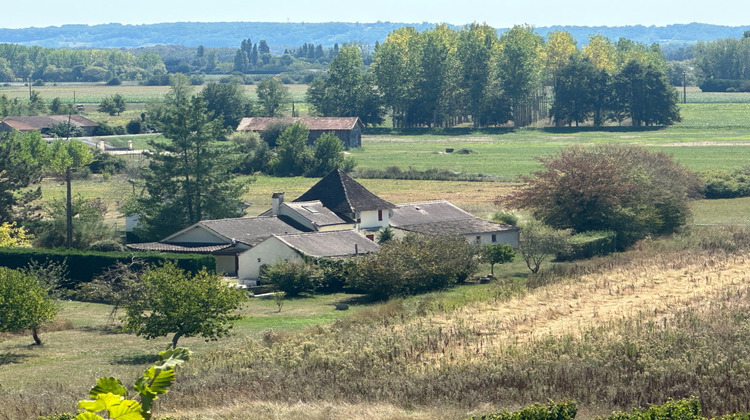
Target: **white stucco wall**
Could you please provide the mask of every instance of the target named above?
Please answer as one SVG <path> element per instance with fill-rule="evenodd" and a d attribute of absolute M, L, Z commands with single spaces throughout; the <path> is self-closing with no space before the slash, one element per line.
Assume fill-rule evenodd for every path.
<path fill-rule="evenodd" d="M 492 241 L 492 233 L 474 234 L 464 236 L 470 243 L 479 245 L 496 244 L 506 244 L 510 245 L 515 249 L 518 245 L 519 236 L 518 231 L 504 231 L 495 233 L 495 242 Z M 478 243 L 476 238 L 480 236 L 480 242 Z"/>
<path fill-rule="evenodd" d="M 215 243 L 217 244 L 226 243 L 228 242 L 224 239 L 199 226 L 194 226 L 183 232 L 168 239 L 171 242 L 202 243 Z"/>
<path fill-rule="evenodd" d="M 264 264 L 272 264 L 280 260 L 284 260 L 301 259 L 301 257 L 297 252 L 275 237 L 270 237 L 258 245 L 239 255 L 239 269 L 237 275 L 238 279 L 243 280 L 257 280 L 259 276 L 260 266 Z"/>
<path fill-rule="evenodd" d="M 363 211 L 358 214 L 358 218 L 361 220 L 360 225 L 360 229 L 376 229 L 384 227 L 389 225 L 390 217 L 390 210 L 384 209 L 382 212 L 382 221 L 378 220 L 378 210 L 368 211 Z"/>

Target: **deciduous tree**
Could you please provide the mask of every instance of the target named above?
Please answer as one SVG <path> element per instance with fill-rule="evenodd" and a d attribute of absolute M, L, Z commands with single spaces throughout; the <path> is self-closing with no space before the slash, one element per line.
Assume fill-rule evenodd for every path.
<path fill-rule="evenodd" d="M 141 277 L 142 297 L 127 303 L 127 314 L 125 318 L 125 328 L 149 339 L 174 334 L 171 341 L 172 347 L 176 348 L 178 341 L 181 337 L 200 336 L 208 340 L 216 340 L 229 334 L 232 322 L 242 318 L 236 312 L 246 299 L 246 293 L 223 282 L 220 276 L 203 270 L 192 276 L 171 263 L 146 270 Z"/>
<path fill-rule="evenodd" d="M 38 283 L 37 279 L 31 275 L 16 270 L 0 267 L 0 332 L 16 332 L 30 329 L 36 345 L 43 344 L 37 332 L 41 326 L 55 318 L 58 309 L 51 297 Z"/>
<path fill-rule="evenodd" d="M 288 89 L 281 81 L 274 77 L 270 78 L 266 78 L 260 81 L 257 86 L 256 93 L 264 111 L 264 115 L 268 117 L 275 117 L 280 115 L 280 108 L 291 100 L 291 96 Z"/>

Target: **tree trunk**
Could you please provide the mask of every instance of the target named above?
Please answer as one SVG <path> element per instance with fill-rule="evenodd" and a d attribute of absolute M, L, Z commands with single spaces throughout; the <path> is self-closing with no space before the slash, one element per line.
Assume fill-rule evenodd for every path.
<path fill-rule="evenodd" d="M 41 346 L 42 344 L 42 342 L 38 335 L 38 332 L 36 328 L 35 328 L 33 329 L 32 330 L 32 336 L 35 342 L 35 345 Z"/>
<path fill-rule="evenodd" d="M 73 235 L 72 212 L 72 203 L 71 180 L 71 169 L 69 166 L 66 170 L 65 178 L 66 182 L 66 247 L 72 248 Z"/>
<path fill-rule="evenodd" d="M 173 336 L 172 343 L 172 347 L 174 350 L 177 346 L 177 343 L 180 337 L 183 335 L 182 332 L 178 332 Z"/>

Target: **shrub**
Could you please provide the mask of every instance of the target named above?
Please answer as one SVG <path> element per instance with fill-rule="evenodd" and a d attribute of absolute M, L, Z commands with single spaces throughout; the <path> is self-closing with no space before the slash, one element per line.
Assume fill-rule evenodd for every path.
<path fill-rule="evenodd" d="M 505 211 L 498 211 L 493 214 L 492 219 L 494 221 L 514 226 L 518 224 L 519 219 L 516 213 Z"/>
<path fill-rule="evenodd" d="M 706 420 L 701 414 L 701 405 L 699 400 L 694 397 L 676 401 L 671 399 L 665 403 L 660 405 L 653 405 L 645 410 L 636 409 L 631 413 L 617 412 L 606 418 L 606 420 L 642 420 L 665 419 L 696 420 Z"/>
<path fill-rule="evenodd" d="M 115 77 L 114 77 L 110 79 L 106 82 L 107 87 L 108 86 L 118 86 L 122 84 L 121 80 L 119 78 Z"/>
<path fill-rule="evenodd" d="M 616 251 L 616 233 L 611 231 L 595 232 L 590 232 L 582 233 L 571 236 L 568 241 L 569 249 L 564 252 L 557 252 L 556 261 L 570 261 L 591 258 L 595 256 L 604 256 Z"/>
<path fill-rule="evenodd" d="M 125 247 L 119 241 L 111 239 L 107 239 L 94 242 L 90 245 L 89 250 L 93 251 L 106 252 L 120 252 L 125 251 Z"/>
<path fill-rule="evenodd" d="M 477 249 L 466 241 L 463 237 L 442 235 L 436 236 L 410 234 L 400 240 L 391 240 L 383 244 L 377 252 L 366 256 L 358 262 L 356 275 L 350 279 L 350 286 L 359 291 L 370 294 L 375 298 L 382 299 L 397 296 L 415 294 L 448 287 L 465 280 L 477 270 L 478 264 L 476 257 Z"/>
<path fill-rule="evenodd" d="M 261 281 L 272 284 L 288 296 L 297 296 L 303 293 L 313 292 L 318 288 L 321 283 L 322 273 L 320 269 L 313 264 L 300 260 L 294 260 L 290 261 L 279 261 L 273 264 L 266 266 L 262 269 L 260 277 Z"/>
<path fill-rule="evenodd" d="M 205 79 L 204 75 L 200 74 L 195 74 L 190 77 L 190 84 L 195 86 L 202 85 L 205 83 Z"/>
<path fill-rule="evenodd" d="M 100 151 L 99 149 L 95 149 L 93 155 L 94 161 L 87 166 L 91 173 L 102 173 L 106 172 L 110 174 L 120 173 L 126 169 L 128 162 L 121 156 L 114 155 Z"/>
<path fill-rule="evenodd" d="M 734 198 L 750 196 L 750 166 L 746 166 L 742 168 L 731 172 L 714 171 L 703 174 L 703 178 L 705 183 L 702 191 L 706 198 L 711 199 Z"/>
<path fill-rule="evenodd" d="M 536 404 L 527 406 L 516 412 L 510 412 L 504 411 L 479 417 L 473 417 L 466 420 L 560 420 L 571 420 L 575 419 L 577 412 L 577 407 L 575 402 L 569 401 L 565 401 L 557 403 L 551 401 L 546 404 Z"/>
<path fill-rule="evenodd" d="M 129 134 L 140 134 L 142 131 L 142 121 L 139 119 L 131 119 L 126 125 L 126 132 Z"/>

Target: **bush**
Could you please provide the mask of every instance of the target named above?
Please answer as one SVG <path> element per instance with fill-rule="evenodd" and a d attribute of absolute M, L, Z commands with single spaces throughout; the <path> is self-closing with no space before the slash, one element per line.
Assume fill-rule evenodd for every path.
<path fill-rule="evenodd" d="M 9 249 L 0 249 L 0 266 L 16 269 L 27 266 L 33 261 L 40 263 L 47 261 L 60 264 L 66 261 L 69 268 L 68 278 L 61 286 L 73 290 L 78 284 L 88 282 L 108 268 L 118 262 L 126 263 L 131 261 L 133 257 L 137 257 L 149 264 L 155 265 L 164 261 L 175 261 L 177 266 L 192 273 L 196 273 L 204 267 L 211 271 L 215 270 L 215 259 L 209 255 L 202 255 L 155 253 L 110 252 L 84 251 L 60 249 L 50 250 L 27 248 L 19 248 Z"/>
<path fill-rule="evenodd" d="M 93 154 L 94 160 L 91 164 L 88 165 L 88 169 L 93 173 L 98 173 L 100 174 L 105 172 L 110 174 L 121 173 L 127 166 L 127 162 L 123 157 L 103 152 L 99 149 L 95 149 Z"/>
<path fill-rule="evenodd" d="M 733 172 L 728 172 L 714 171 L 703 174 L 703 178 L 705 183 L 702 191 L 705 197 L 709 199 L 736 198 L 750 196 L 750 166 L 746 166 Z"/>
<path fill-rule="evenodd" d="M 205 83 L 205 79 L 204 75 L 200 74 L 195 74 L 190 77 L 190 84 L 196 86 L 202 85 Z"/>
<path fill-rule="evenodd" d="M 118 241 L 114 240 L 102 240 L 94 242 L 90 245 L 89 249 L 90 251 L 109 252 L 120 252 L 125 251 L 124 245 Z"/>
<path fill-rule="evenodd" d="M 570 261 L 591 258 L 595 256 L 602 256 L 607 255 L 616 251 L 616 233 L 611 231 L 606 231 L 602 232 L 589 232 L 577 234 L 570 237 L 568 241 L 569 248 L 566 252 L 558 253 L 556 257 L 556 261 Z"/>
<path fill-rule="evenodd" d="M 126 132 L 129 134 L 140 134 L 142 131 L 142 121 L 139 119 L 134 119 L 129 121 L 126 125 Z"/>
<path fill-rule="evenodd" d="M 505 211 L 498 211 L 493 214 L 492 219 L 494 221 L 514 226 L 517 226 L 519 219 L 516 213 Z"/>
<path fill-rule="evenodd" d="M 288 296 L 297 296 L 303 293 L 314 292 L 321 283 L 322 272 L 319 268 L 312 264 L 301 260 L 293 260 L 291 261 L 281 261 L 263 267 L 260 277 L 261 281 L 272 284 Z"/>
<path fill-rule="evenodd" d="M 479 417 L 473 417 L 466 420 L 560 420 L 571 420 L 575 419 L 577 412 L 576 403 L 571 401 L 565 401 L 557 403 L 551 401 L 546 404 L 536 404 L 527 406 L 516 412 L 510 412 L 504 411 Z"/>
<path fill-rule="evenodd" d="M 121 80 L 119 78 L 115 77 L 114 77 L 110 79 L 106 82 L 107 87 L 108 86 L 118 86 L 122 84 Z"/>
<path fill-rule="evenodd" d="M 671 400 L 661 405 L 653 405 L 645 410 L 635 409 L 632 413 L 616 412 L 604 420 L 645 420 L 668 419 L 691 420 L 706 420 L 701 414 L 701 405 L 699 400 L 694 397 L 681 400 Z"/>
<path fill-rule="evenodd" d="M 441 235 L 435 236 L 409 234 L 401 240 L 391 240 L 383 244 L 377 252 L 366 256 L 358 262 L 356 273 L 350 280 L 350 286 L 358 291 L 369 294 L 378 299 L 421 293 L 445 288 L 464 281 L 478 270 L 478 262 L 476 257 L 478 250 L 462 237 Z"/>

